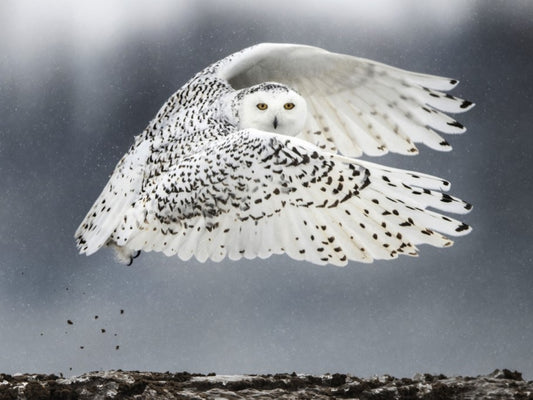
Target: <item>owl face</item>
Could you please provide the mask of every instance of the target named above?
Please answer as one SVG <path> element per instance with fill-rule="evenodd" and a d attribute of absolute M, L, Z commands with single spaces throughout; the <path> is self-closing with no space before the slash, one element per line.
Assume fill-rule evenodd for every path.
<path fill-rule="evenodd" d="M 261 84 L 250 88 L 244 96 L 243 96 L 239 112 L 239 129 L 243 129 L 252 128 L 292 136 L 297 135 L 303 128 L 306 121 L 307 113 L 307 106 L 305 101 L 299 94 L 283 85 L 277 84 Z"/>

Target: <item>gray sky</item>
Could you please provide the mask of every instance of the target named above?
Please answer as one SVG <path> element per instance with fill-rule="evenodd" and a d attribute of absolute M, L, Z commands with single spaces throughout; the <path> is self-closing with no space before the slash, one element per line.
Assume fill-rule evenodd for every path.
<path fill-rule="evenodd" d="M 475 375 L 501 368 L 517 369 L 533 380 L 532 174 L 532 137 L 533 3 L 526 1 L 416 1 L 330 2 L 308 1 L 295 2 L 139 1 L 133 5 L 118 1 L 64 2 L 9 1 L 0 3 L 0 340 L 0 372 L 50 372 L 70 374 L 113 368 L 142 370 L 235 373 L 292 372 L 412 375 L 416 372 Z M 105 184 L 116 163 L 168 97 L 199 70 L 234 51 L 264 41 L 312 44 L 334 51 L 370 58 L 411 70 L 457 78 L 462 82 L 453 93 L 478 103 L 472 111 L 457 118 L 469 128 L 467 134 L 448 138 L 455 151 L 440 154 L 423 148 L 419 157 L 386 156 L 373 161 L 441 176 L 452 181 L 452 193 L 474 204 L 474 210 L 464 219 L 475 228 L 471 235 L 458 239 L 451 249 L 422 248 L 420 257 L 365 265 L 353 263 L 346 268 L 320 267 L 278 256 L 266 260 L 213 263 L 185 262 L 159 254 L 143 254 L 130 269 L 115 263 L 110 250 L 88 257 L 77 255 L 72 234 Z"/>

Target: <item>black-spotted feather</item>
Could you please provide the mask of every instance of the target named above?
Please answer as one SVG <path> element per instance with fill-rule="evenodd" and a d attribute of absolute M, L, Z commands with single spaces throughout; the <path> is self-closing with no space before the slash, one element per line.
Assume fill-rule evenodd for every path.
<path fill-rule="evenodd" d="M 219 260 L 225 255 L 234 260 L 283 253 L 319 264 L 345 265 L 349 259 L 364 261 L 395 258 L 399 253 L 416 254 L 412 244 L 428 243 L 439 246 L 447 245 L 452 242 L 437 234 L 428 235 L 423 232 L 440 227 L 432 220 L 463 226 L 457 220 L 446 221 L 437 213 L 427 214 L 426 207 L 437 204 L 438 192 L 432 191 L 409 204 L 411 188 L 406 185 L 413 182 L 431 187 L 447 187 L 441 179 L 425 175 L 416 175 L 400 170 L 382 170 L 369 163 L 363 163 L 328 153 L 306 142 L 265 132 L 250 130 L 229 135 L 225 141 L 218 141 L 217 147 L 227 149 L 223 163 L 217 165 L 214 157 L 191 158 L 189 161 L 212 167 L 204 175 L 215 174 L 226 168 L 233 170 L 224 181 L 220 179 L 218 189 L 223 193 L 203 192 L 192 175 L 183 183 L 188 189 L 187 194 L 200 214 L 191 214 L 190 206 L 171 193 L 168 201 L 182 204 L 183 214 L 175 214 L 175 224 L 153 209 L 147 212 L 153 222 L 138 221 L 140 241 L 135 240 L 135 231 L 130 236 L 132 250 L 155 250 L 173 254 L 176 249 L 169 251 L 164 245 L 176 247 L 179 258 L 187 260 L 193 255 L 202 260 L 209 258 Z M 212 196 L 224 197 L 228 193 L 233 200 L 220 204 L 221 209 L 211 210 L 200 202 L 212 203 Z M 268 175 L 279 167 L 272 180 L 255 179 L 256 176 Z M 181 173 L 178 168 L 167 172 L 175 177 Z M 183 171 L 198 170 L 193 166 L 181 166 Z M 251 147 L 259 151 L 256 157 L 251 157 Z M 147 235 L 152 225 L 157 228 L 155 233 Z M 465 206 L 460 200 L 453 198 L 453 202 Z M 391 201 L 395 202 L 396 209 L 391 211 Z M 161 221 L 165 221 L 166 231 L 161 228 Z M 450 234 L 461 234 L 448 228 Z M 411 219 L 413 224 L 401 226 Z M 148 203 L 156 204 L 153 198 Z M 454 206 L 453 211 L 460 210 Z M 195 179 L 203 180 L 204 176 Z"/>

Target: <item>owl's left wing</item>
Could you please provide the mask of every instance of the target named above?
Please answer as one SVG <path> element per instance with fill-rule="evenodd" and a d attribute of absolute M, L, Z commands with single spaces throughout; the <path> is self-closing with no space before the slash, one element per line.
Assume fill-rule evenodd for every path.
<path fill-rule="evenodd" d="M 458 82 L 452 79 L 410 72 L 366 59 L 329 52 L 319 48 L 301 45 L 264 43 L 245 49 L 222 60 L 218 66 L 217 75 L 237 89 L 268 81 L 274 81 L 288 85 L 299 92 L 307 100 L 309 111 L 308 120 L 300 137 L 325 149 L 356 157 L 364 153 L 373 156 L 392 152 L 409 155 L 418 153 L 415 143 L 420 142 L 433 149 L 444 151 L 452 150 L 450 144 L 436 132 L 461 133 L 465 131 L 464 126 L 443 112 L 460 113 L 473 107 L 473 103 L 453 96 L 445 92 L 453 88 Z"/>
<path fill-rule="evenodd" d="M 81 253 L 89 255 L 94 253 L 107 243 L 125 213 L 142 191 L 142 184 L 144 177 L 147 159 L 150 154 L 150 143 L 138 137 L 135 143 L 122 158 L 118 163 L 108 182 L 76 231 L 75 236 L 77 246 Z"/>
<path fill-rule="evenodd" d="M 182 159 L 179 163 L 157 177 L 153 184 L 125 215 L 117 230 L 116 244 L 130 250 L 159 251 L 187 260 L 193 256 L 202 261 L 209 259 L 219 261 L 228 256 L 232 259 L 262 257 L 284 253 L 293 258 L 319 264 L 345 265 L 350 260 L 369 262 L 375 259 L 392 259 L 400 254 L 417 255 L 416 245 L 425 243 L 441 247 L 452 245 L 452 241 L 443 235 L 462 235 L 470 231 L 469 226 L 427 208 L 456 213 L 466 213 L 470 208 L 469 204 L 443 193 L 450 185 L 440 178 L 389 168 L 332 154 L 301 139 L 255 130 L 237 131 L 208 144 L 202 150 Z"/>

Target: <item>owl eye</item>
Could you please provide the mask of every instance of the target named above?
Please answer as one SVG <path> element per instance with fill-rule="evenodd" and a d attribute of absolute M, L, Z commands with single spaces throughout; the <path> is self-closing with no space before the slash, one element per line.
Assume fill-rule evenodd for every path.
<path fill-rule="evenodd" d="M 284 109 L 288 110 L 292 110 L 295 106 L 294 103 L 287 103 L 284 105 Z"/>
<path fill-rule="evenodd" d="M 268 105 L 264 103 L 259 103 L 256 105 L 259 110 L 266 110 L 268 107 Z"/>

